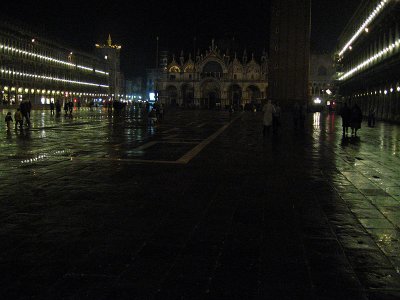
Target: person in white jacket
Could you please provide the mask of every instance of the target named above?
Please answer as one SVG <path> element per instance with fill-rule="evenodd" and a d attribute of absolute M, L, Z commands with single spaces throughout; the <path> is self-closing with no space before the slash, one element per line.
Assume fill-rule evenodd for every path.
<path fill-rule="evenodd" d="M 268 134 L 270 133 L 270 129 L 272 125 L 273 119 L 273 114 L 275 113 L 275 109 L 270 99 L 263 107 L 264 116 L 263 119 L 263 136 L 265 136 L 267 132 Z"/>

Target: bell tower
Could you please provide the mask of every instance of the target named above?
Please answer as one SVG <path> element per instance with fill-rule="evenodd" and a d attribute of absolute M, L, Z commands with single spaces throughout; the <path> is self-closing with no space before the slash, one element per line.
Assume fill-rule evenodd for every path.
<path fill-rule="evenodd" d="M 292 106 L 296 100 L 305 104 L 309 97 L 309 71 L 310 49 L 311 17 L 311 0 L 272 0 L 270 36 L 269 75 L 269 99 L 280 102 L 284 106 Z"/>

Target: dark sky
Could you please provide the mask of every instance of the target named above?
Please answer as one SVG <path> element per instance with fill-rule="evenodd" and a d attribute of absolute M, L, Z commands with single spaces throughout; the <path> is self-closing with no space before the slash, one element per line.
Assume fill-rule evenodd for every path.
<path fill-rule="evenodd" d="M 241 57 L 245 47 L 250 56 L 253 51 L 258 58 L 263 49 L 268 47 L 270 0 L 248 0 L 239 5 L 235 4 L 231 1 L 217 0 L 179 1 L 181 0 L 166 1 L 142 0 L 97 2 L 68 0 L 54 1 L 15 1 L 3 2 L 1 14 L 31 26 L 34 31 L 44 32 L 50 37 L 56 37 L 65 44 L 75 48 L 91 52 L 95 43 L 104 42 L 110 32 L 114 42 L 122 45 L 122 67 L 127 76 L 143 75 L 145 68 L 154 67 L 156 54 L 156 37 L 159 36 L 159 49 L 167 49 L 178 54 L 180 50 L 193 51 L 193 40 L 196 36 L 196 48 L 204 49 L 210 45 L 211 39 L 231 41 L 234 36 L 239 57 Z M 314 0 L 312 7 L 312 52 L 330 52 L 335 46 L 336 40 L 344 26 L 355 10 L 360 1 L 354 0 L 341 1 L 340 6 L 336 0 Z"/>

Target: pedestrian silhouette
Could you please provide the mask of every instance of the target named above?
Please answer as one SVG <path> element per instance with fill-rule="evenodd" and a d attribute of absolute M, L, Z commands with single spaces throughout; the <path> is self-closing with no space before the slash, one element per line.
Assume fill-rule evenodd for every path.
<path fill-rule="evenodd" d="M 264 105 L 263 110 L 264 114 L 263 119 L 263 136 L 265 136 L 267 132 L 268 134 L 270 133 L 270 129 L 272 125 L 273 119 L 273 115 L 275 112 L 274 106 L 272 104 L 271 100 L 267 100 L 269 101 Z"/>
<path fill-rule="evenodd" d="M 340 110 L 339 114 L 341 115 L 342 120 L 343 136 L 346 136 L 348 133 L 348 128 L 350 127 L 351 123 L 351 119 L 352 113 L 350 109 L 347 104 L 348 103 L 344 103 L 344 105 Z"/>
<path fill-rule="evenodd" d="M 13 121 L 12 117 L 11 112 L 8 112 L 5 118 L 5 122 L 7 126 L 7 131 L 10 131 L 11 128 L 11 124 Z"/>
<path fill-rule="evenodd" d="M 356 104 L 355 103 L 351 110 L 351 122 L 352 136 L 353 134 L 356 138 L 357 136 L 357 132 L 361 127 L 362 117 L 362 113 L 360 107 Z"/>

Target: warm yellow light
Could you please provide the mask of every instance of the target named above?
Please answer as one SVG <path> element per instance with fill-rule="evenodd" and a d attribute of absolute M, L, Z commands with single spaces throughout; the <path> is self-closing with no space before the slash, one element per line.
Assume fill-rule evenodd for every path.
<path fill-rule="evenodd" d="M 366 60 L 361 63 L 349 71 L 342 75 L 339 79 L 339 80 L 343 80 L 351 76 L 355 73 L 374 63 L 384 55 L 390 52 L 392 54 L 399 52 L 400 40 L 400 38 L 393 43 L 380 51 Z"/>
<path fill-rule="evenodd" d="M 376 7 L 365 20 L 362 24 L 357 31 L 350 39 L 339 53 L 339 56 L 342 56 L 344 52 L 348 49 L 352 50 L 349 46 L 354 42 L 367 27 L 377 16 L 389 2 L 388 0 L 383 0 L 379 2 L 379 3 Z"/>

